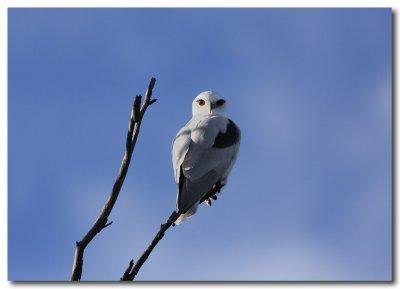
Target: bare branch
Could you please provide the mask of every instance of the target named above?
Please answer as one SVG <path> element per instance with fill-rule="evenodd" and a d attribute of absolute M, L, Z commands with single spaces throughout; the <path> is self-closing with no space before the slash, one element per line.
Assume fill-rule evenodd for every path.
<path fill-rule="evenodd" d="M 174 225 L 174 222 L 179 218 L 180 214 L 174 211 L 169 218 L 166 223 L 163 224 L 162 223 L 158 232 L 152 241 L 147 248 L 142 254 L 134 266 L 133 265 L 133 260 L 131 260 L 121 279 L 119 280 L 124 281 L 133 281 L 135 277 L 138 273 L 140 269 L 145 262 L 148 258 L 150 254 L 156 246 L 158 243 L 163 237 L 165 233 L 170 227 Z"/>
<path fill-rule="evenodd" d="M 132 109 L 128 128 L 126 144 L 126 149 L 118 174 L 109 197 L 96 220 L 90 229 L 86 234 L 81 241 L 77 241 L 76 245 L 73 265 L 71 279 L 73 281 L 79 281 L 82 275 L 83 257 L 85 249 L 95 236 L 102 231 L 105 227 L 110 226 L 112 222 L 108 223 L 108 218 L 115 204 L 121 189 L 128 170 L 132 155 L 138 136 L 143 116 L 147 108 L 152 102 L 151 96 L 156 80 L 155 78 L 151 78 L 145 96 L 145 100 L 140 109 L 141 99 L 141 95 L 136 96 Z"/>

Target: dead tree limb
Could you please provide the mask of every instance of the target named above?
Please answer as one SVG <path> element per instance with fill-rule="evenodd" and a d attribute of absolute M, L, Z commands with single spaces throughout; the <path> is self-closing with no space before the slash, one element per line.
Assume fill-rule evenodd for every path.
<path fill-rule="evenodd" d="M 79 281 L 82 275 L 83 261 L 83 257 L 85 249 L 95 236 L 108 226 L 112 224 L 112 222 L 108 222 L 108 218 L 115 204 L 121 189 L 128 170 L 134 148 L 138 137 L 141 124 L 144 114 L 148 107 L 154 103 L 157 99 L 152 99 L 152 93 L 156 80 L 155 78 L 151 78 L 145 96 L 143 103 L 141 103 L 142 95 L 136 95 L 132 109 L 128 129 L 126 141 L 126 150 L 116 179 L 108 199 L 101 211 L 97 219 L 93 225 L 83 238 L 82 240 L 76 242 L 75 252 L 71 277 L 71 281 Z"/>
<path fill-rule="evenodd" d="M 162 239 L 165 233 L 170 227 L 174 225 L 174 222 L 179 218 L 180 214 L 174 211 L 169 218 L 165 224 L 161 224 L 160 228 L 158 232 L 147 248 L 142 254 L 135 265 L 133 259 L 129 262 L 128 266 L 120 280 L 123 281 L 133 281 L 138 272 L 160 240 Z"/>

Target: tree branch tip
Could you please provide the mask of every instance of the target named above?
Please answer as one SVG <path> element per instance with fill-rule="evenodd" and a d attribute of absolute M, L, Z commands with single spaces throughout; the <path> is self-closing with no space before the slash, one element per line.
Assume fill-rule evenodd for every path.
<path fill-rule="evenodd" d="M 155 103 L 158 99 L 151 99 L 149 103 L 149 105 L 151 105 Z"/>
<path fill-rule="evenodd" d="M 113 221 L 111 221 L 109 222 L 102 227 L 105 228 L 111 225 L 112 223 L 113 225 Z"/>
<path fill-rule="evenodd" d="M 140 95 L 137 95 L 135 96 L 134 105 L 133 104 L 134 108 L 139 104 L 141 103 L 142 95 L 138 94 Z M 138 102 L 140 103 L 137 103 Z"/>
<path fill-rule="evenodd" d="M 152 77 L 149 84 L 149 88 L 153 89 L 152 88 L 154 87 L 156 80 L 156 78 Z"/>

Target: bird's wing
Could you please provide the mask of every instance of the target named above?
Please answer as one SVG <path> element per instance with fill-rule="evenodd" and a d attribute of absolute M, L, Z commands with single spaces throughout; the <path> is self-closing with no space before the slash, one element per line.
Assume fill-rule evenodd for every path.
<path fill-rule="evenodd" d="M 180 184 L 177 197 L 177 208 L 179 213 L 184 214 L 200 201 L 204 195 L 208 192 L 219 179 L 221 177 L 220 173 L 214 170 L 211 170 L 205 174 L 195 181 L 192 181 L 186 178 L 182 178 Z"/>
<path fill-rule="evenodd" d="M 219 180 L 226 177 L 226 172 L 229 170 L 237 152 L 236 148 L 240 139 L 240 132 L 234 123 L 225 117 L 209 116 L 199 120 L 194 124 L 192 123 L 181 130 L 174 142 L 173 147 L 173 158 L 175 174 L 175 179 L 179 185 L 179 189 L 177 199 L 177 207 L 180 212 L 184 212 L 201 199 L 212 187 Z"/>
<path fill-rule="evenodd" d="M 174 139 L 173 141 L 172 148 L 172 160 L 175 180 L 177 184 L 179 183 L 180 171 L 181 164 L 182 164 L 189 149 L 189 148 L 191 141 L 191 122 L 190 122 L 184 126 L 178 133 Z"/>

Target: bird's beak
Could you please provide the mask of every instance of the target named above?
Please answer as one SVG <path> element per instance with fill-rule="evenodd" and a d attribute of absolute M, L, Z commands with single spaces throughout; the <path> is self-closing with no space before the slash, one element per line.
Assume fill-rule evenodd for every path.
<path fill-rule="evenodd" d="M 216 103 L 212 102 L 211 101 L 210 109 L 210 113 L 211 113 L 213 109 L 217 107 Z"/>

